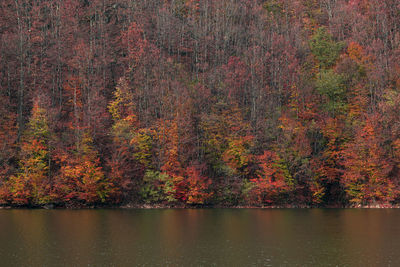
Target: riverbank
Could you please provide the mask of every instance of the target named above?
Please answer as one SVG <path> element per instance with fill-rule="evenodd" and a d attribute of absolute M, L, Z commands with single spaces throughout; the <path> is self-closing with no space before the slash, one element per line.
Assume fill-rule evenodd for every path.
<path fill-rule="evenodd" d="M 128 209 L 196 209 L 200 208 L 219 209 L 229 208 L 232 209 L 302 209 L 325 208 L 329 208 L 333 209 L 337 208 L 352 209 L 396 209 L 400 208 L 400 204 L 382 204 L 360 205 L 323 205 L 319 206 L 315 205 L 293 205 L 295 204 L 287 205 L 275 205 L 261 206 L 239 205 L 200 205 L 198 206 L 162 205 L 136 204 L 134 205 L 126 205 L 120 206 L 117 208 Z"/>
<path fill-rule="evenodd" d="M 147 204 L 129 203 L 131 204 L 115 205 L 81 205 L 77 204 L 71 205 L 61 205 L 49 204 L 40 206 L 18 205 L 0 205 L 0 209 L 200 209 L 204 208 L 207 209 L 311 209 L 316 208 L 339 209 L 396 209 L 400 208 L 400 204 L 386 204 L 386 203 L 363 205 L 358 204 L 348 205 L 313 205 L 297 204 L 275 205 L 254 206 L 248 205 L 224 205 L 220 204 L 212 205 L 186 205 L 177 203 L 173 204 Z"/>

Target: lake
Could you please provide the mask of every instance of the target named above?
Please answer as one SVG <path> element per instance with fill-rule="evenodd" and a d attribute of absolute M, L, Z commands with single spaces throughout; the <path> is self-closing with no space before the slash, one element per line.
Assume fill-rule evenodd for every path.
<path fill-rule="evenodd" d="M 400 210 L 393 209 L 245 209 L 177 209 L 134 210 L 0 210 L 0 254 L 1 266 L 191 266 L 400 266 Z"/>

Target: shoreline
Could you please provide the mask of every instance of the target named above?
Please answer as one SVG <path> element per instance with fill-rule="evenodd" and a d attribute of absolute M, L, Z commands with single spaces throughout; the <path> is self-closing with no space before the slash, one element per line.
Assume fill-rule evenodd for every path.
<path fill-rule="evenodd" d="M 79 205 L 69 205 L 59 206 L 52 204 L 38 206 L 16 205 L 0 205 L 0 210 L 19 209 L 28 209 L 33 210 L 37 209 L 71 210 L 100 209 L 119 209 L 123 210 L 136 209 L 141 209 L 145 210 L 154 209 L 400 209 L 400 204 L 381 204 L 359 205 L 328 205 L 324 206 L 299 204 L 277 205 L 254 206 L 248 205 L 194 205 L 192 206 L 176 204 L 134 204 L 117 205 L 93 205 L 89 206 Z"/>

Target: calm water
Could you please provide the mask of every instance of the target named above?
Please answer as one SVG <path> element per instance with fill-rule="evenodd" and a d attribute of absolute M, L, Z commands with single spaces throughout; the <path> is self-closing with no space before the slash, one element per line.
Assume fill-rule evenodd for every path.
<path fill-rule="evenodd" d="M 190 266 L 364 266 L 400 266 L 400 210 L 359 210 L 325 209 L 293 210 L 289 209 L 277 210 L 246 209 L 242 210 L 226 209 L 204 210 L 0 210 L 0 266 L 7 266 Z"/>

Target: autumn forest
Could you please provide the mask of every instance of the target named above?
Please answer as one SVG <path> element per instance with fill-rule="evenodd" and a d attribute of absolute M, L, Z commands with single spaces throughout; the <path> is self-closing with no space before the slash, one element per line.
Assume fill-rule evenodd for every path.
<path fill-rule="evenodd" d="M 282 205 L 327 206 L 393 205 L 400 202 L 400 2 L 396 0 L 74 0 L 2 0 L 0 4 L 0 205 L 38 207 L 49 204 L 64 207 L 136 204 L 179 206 L 278 206 Z"/>

